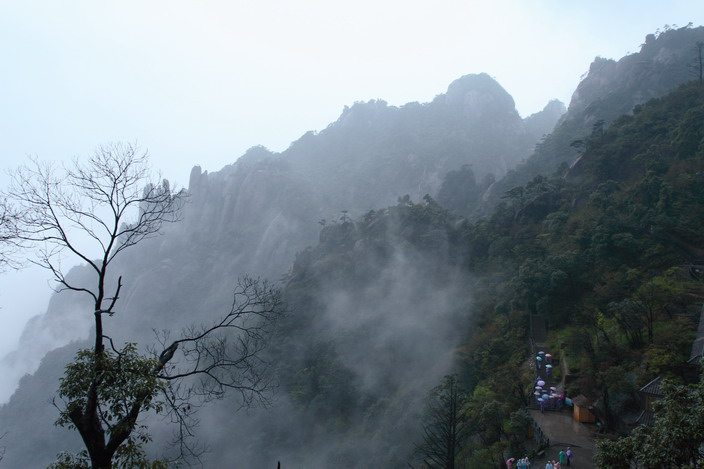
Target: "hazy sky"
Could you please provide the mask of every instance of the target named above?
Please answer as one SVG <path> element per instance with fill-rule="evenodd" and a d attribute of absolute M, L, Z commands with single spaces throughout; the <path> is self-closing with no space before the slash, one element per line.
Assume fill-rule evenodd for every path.
<path fill-rule="evenodd" d="M 323 0 L 136 1 L 0 0 L 0 159 L 3 169 L 13 168 L 30 155 L 53 161 L 88 154 L 99 144 L 112 141 L 136 141 L 151 153 L 153 166 L 179 186 L 187 186 L 190 169 L 196 164 L 215 172 L 258 143 L 279 152 L 308 130 L 321 130 L 337 118 L 345 104 L 379 98 L 397 106 L 412 101 L 424 102 L 445 91 L 449 83 L 464 74 L 485 72 L 495 77 L 512 96 L 522 116 L 538 111 L 553 97 L 566 102 L 596 55 L 615 58 L 637 51 L 646 34 L 666 25 L 704 24 L 704 4 L 699 0 L 580 1 L 560 0 L 507 1 Z M 25 318 L 43 311 L 48 297 L 48 286 L 32 272 L 0 275 L 0 356 L 11 347 Z"/>

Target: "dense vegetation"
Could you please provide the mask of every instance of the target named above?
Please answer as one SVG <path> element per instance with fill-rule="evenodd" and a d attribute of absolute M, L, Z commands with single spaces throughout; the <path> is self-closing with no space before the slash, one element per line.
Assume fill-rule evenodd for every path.
<path fill-rule="evenodd" d="M 511 189 L 490 219 L 466 224 L 459 232 L 467 268 L 475 275 L 477 300 L 476 333 L 464 351 L 462 361 L 473 383 L 493 389 L 507 389 L 507 377 L 519 375 L 521 361 L 512 350 L 497 344 L 525 344 L 531 315 L 543 317 L 549 326 L 549 338 L 556 348 L 564 346 L 572 374 L 567 390 L 569 395 L 583 394 L 597 401 L 598 415 L 609 429 L 616 431 L 640 409 L 636 391 L 658 375 L 684 381 L 703 290 L 699 271 L 691 266 L 701 263 L 703 235 L 700 224 L 704 213 L 704 89 L 695 83 L 684 86 L 668 96 L 636 107 L 632 115 L 621 116 L 607 129 L 597 127 L 585 141 L 585 152 L 565 178 L 538 176 L 524 186 Z M 514 395 L 508 408 L 522 404 L 518 395 Z M 509 370 L 503 370 L 495 363 L 505 363 Z"/>
<path fill-rule="evenodd" d="M 477 277 L 477 291 L 481 291 L 477 344 L 468 348 L 466 364 L 473 370 L 471 374 L 477 380 L 496 378 L 496 372 L 482 362 L 482 356 L 498 341 L 516 341 L 517 327 L 525 332 L 531 315 L 544 317 L 549 326 L 551 342 L 565 348 L 574 376 L 567 389 L 570 395 L 581 393 L 598 400 L 602 420 L 611 428 L 619 428 L 620 419 L 638 407 L 635 390 L 658 375 L 684 379 L 684 363 L 689 355 L 703 290 L 697 274 L 689 268 L 703 257 L 700 247 L 704 238 L 699 222 L 704 214 L 704 159 L 704 89 L 692 83 L 661 99 L 652 100 L 617 120 L 607 129 L 597 128 L 586 140 L 586 152 L 565 178 L 538 176 L 525 186 L 511 190 L 491 218 L 465 226 L 462 231 L 467 266 Z"/>

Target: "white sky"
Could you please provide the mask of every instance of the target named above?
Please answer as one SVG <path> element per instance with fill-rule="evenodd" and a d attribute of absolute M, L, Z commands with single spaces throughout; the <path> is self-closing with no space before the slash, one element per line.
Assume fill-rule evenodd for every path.
<path fill-rule="evenodd" d="M 645 36 L 666 24 L 704 24 L 704 4 L 699 0 L 591 0 L 475 1 L 357 0 L 344 2 L 333 0 L 170 0 L 76 1 L 0 0 L 0 168 L 13 169 L 29 155 L 53 161 L 88 154 L 99 144 L 112 141 L 136 141 L 152 155 L 152 165 L 180 187 L 187 186 L 190 169 L 196 164 L 215 172 L 258 143 L 279 152 L 308 130 L 321 130 L 338 117 L 344 105 L 379 98 L 397 106 L 412 101 L 425 102 L 444 92 L 451 81 L 465 74 L 485 72 L 495 77 L 514 98 L 522 116 L 538 111 L 553 97 L 568 103 L 571 93 L 595 56 L 615 58 L 637 51 Z M 33 272 L 0 275 L 0 356 L 13 347 L 25 319 L 45 309 L 49 291 L 46 283 Z"/>

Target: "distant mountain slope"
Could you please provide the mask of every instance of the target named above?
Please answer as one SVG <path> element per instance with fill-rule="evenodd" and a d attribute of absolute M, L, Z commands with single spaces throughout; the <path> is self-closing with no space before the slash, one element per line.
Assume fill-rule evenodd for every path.
<path fill-rule="evenodd" d="M 524 163 L 519 165 L 484 193 L 484 203 L 479 212 L 487 214 L 507 190 L 524 184 L 537 175 L 551 176 L 563 164 L 572 165 L 580 151 L 571 145 L 574 141 L 588 137 L 596 125 L 601 128 L 607 127 L 616 117 L 631 112 L 636 105 L 674 90 L 678 85 L 694 78 L 691 67 L 695 53 L 693 49 L 697 41 L 704 41 L 704 26 L 695 28 L 682 28 L 661 33 L 657 36 L 649 34 L 639 52 L 624 57 L 617 61 L 597 57 L 590 67 L 587 75 L 580 83 L 573 95 L 566 114 L 561 119 L 554 131 L 538 144 L 534 152 Z"/>
<path fill-rule="evenodd" d="M 543 123 L 526 124 L 516 112 L 513 99 L 487 74 L 464 76 L 451 84 L 447 92 L 424 104 L 414 103 L 394 108 L 381 101 L 360 102 L 344 110 L 338 120 L 319 133 L 308 132 L 279 155 L 260 147 L 251 149 L 235 163 L 216 173 L 201 173 L 197 167 L 191 175 L 189 190 L 192 200 L 184 221 L 176 228 L 192 240 L 198 240 L 201 232 L 207 232 L 214 248 L 235 249 L 246 269 L 269 275 L 277 275 L 287 270 L 295 252 L 316 241 L 318 220 L 339 218 L 343 212 L 356 216 L 369 210 L 394 204 L 400 196 L 410 195 L 413 200 L 419 200 L 426 194 L 435 195 L 446 172 L 469 164 L 480 177 L 490 174 L 500 177 L 530 153 L 537 139 L 534 129 L 549 127 L 558 120 L 559 112 L 541 113 Z"/>
<path fill-rule="evenodd" d="M 358 103 L 345 110 L 337 121 L 316 135 L 308 134 L 292 144 L 281 156 L 324 197 L 332 209 L 349 210 L 357 213 L 395 203 L 398 197 L 408 194 L 414 200 L 419 200 L 426 194 L 436 194 L 445 173 L 469 163 L 480 177 L 490 173 L 499 178 L 529 154 L 538 138 L 531 133 L 516 111 L 513 99 L 500 85 L 486 74 L 465 76 L 453 82 L 445 94 L 440 95 L 428 104 L 410 103 L 400 107 L 392 107 L 381 101 Z M 547 115 L 548 126 L 554 125 L 560 115 Z"/>

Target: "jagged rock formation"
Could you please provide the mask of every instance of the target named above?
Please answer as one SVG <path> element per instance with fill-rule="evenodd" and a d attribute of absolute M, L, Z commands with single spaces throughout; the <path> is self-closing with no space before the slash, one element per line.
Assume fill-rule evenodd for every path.
<path fill-rule="evenodd" d="M 555 127 L 554 132 L 537 145 L 535 151 L 528 159 L 486 190 L 483 196 L 483 204 L 476 213 L 487 214 L 500 200 L 502 195 L 512 188 L 524 184 L 537 175 L 551 176 L 563 165 L 572 165 L 580 154 L 580 150 L 570 145 L 576 140 L 585 139 L 596 127 L 605 128 L 618 116 L 632 112 L 634 106 L 672 91 L 679 85 L 694 78 L 691 67 L 694 56 L 693 46 L 699 41 L 704 41 L 704 26 L 695 28 L 686 27 L 661 33 L 657 36 L 648 35 L 639 52 L 623 57 L 619 61 L 597 57 L 591 65 L 588 74 L 579 84 L 572 97 L 567 111 Z"/>

